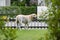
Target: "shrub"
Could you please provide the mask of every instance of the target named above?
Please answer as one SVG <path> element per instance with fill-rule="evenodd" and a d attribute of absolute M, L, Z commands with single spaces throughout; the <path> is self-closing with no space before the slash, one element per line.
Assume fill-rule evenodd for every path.
<path fill-rule="evenodd" d="M 4 25 L 4 20 L 0 20 L 0 40 L 15 40 L 17 36 L 16 34 L 17 30 L 18 29 L 7 29 L 9 28 L 6 29 Z M 1 17 L 0 16 L 0 18 L 1 18 Z M 3 28 L 4 28 L 4 29 L 3 30 Z"/>
<path fill-rule="evenodd" d="M 59 0 L 50 0 L 52 3 L 52 5 L 50 9 L 49 10 L 49 16 L 48 16 L 49 18 L 48 23 L 48 27 L 50 28 L 48 28 L 50 31 L 50 36 L 52 39 L 53 40 L 60 40 L 60 4 Z"/>
<path fill-rule="evenodd" d="M 36 7 L 33 6 L 29 7 L 22 6 L 20 7 L 16 6 L 12 6 L 10 7 L 0 7 L 0 13 L 1 15 L 5 15 L 10 16 L 8 15 L 12 16 L 15 15 L 13 16 L 20 14 L 27 14 L 36 13 Z"/>

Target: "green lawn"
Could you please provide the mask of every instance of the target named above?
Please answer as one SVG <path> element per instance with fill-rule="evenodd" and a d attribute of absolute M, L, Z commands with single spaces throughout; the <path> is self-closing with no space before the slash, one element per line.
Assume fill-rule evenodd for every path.
<path fill-rule="evenodd" d="M 22 29 L 24 30 L 18 30 L 17 35 L 19 36 L 15 39 L 18 40 L 38 40 L 42 37 L 47 33 L 48 33 L 48 29 L 36 29 L 26 30 Z"/>

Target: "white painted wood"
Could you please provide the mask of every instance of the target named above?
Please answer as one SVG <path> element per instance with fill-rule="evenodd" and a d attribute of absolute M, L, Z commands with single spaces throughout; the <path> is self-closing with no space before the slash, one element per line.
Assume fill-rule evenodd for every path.
<path fill-rule="evenodd" d="M 42 15 L 43 17 L 47 11 L 48 13 L 48 7 L 44 6 L 37 6 L 37 19 L 42 19 Z"/>
<path fill-rule="evenodd" d="M 0 0 L 0 6 L 10 6 L 10 0 Z"/>
<path fill-rule="evenodd" d="M 45 6 L 45 0 L 38 0 L 38 5 L 41 6 Z"/>
<path fill-rule="evenodd" d="M 5 0 L 0 0 L 0 6 L 7 6 L 5 4 Z"/>
<path fill-rule="evenodd" d="M 6 5 L 5 3 L 6 6 L 10 6 L 11 2 L 10 1 L 12 0 L 5 0 Z"/>

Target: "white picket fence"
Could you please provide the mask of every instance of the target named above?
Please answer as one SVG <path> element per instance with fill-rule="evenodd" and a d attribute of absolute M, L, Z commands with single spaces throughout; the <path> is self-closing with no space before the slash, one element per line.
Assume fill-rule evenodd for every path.
<path fill-rule="evenodd" d="M 31 22 L 27 25 L 29 25 L 29 28 L 47 28 L 48 24 L 47 26 L 47 23 L 43 22 L 36 21 L 38 22 L 35 21 L 33 22 Z M 23 24 L 22 23 L 21 27 L 20 27 L 19 23 L 17 27 L 17 24 L 15 22 L 9 21 L 11 22 L 5 22 L 5 26 L 15 28 L 13 27 L 24 28 L 26 26 Z"/>

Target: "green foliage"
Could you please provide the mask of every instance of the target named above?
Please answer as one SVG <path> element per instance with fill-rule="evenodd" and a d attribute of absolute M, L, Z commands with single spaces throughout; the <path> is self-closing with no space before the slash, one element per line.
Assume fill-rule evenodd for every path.
<path fill-rule="evenodd" d="M 3 29 L 2 31 L 5 37 L 5 40 L 15 40 L 17 36 L 16 33 L 17 30 L 15 29 L 10 29 L 6 28 L 8 29 Z"/>
<path fill-rule="evenodd" d="M 0 14 L 4 15 L 8 15 L 6 16 L 10 15 L 11 16 L 21 14 L 27 14 L 36 13 L 36 7 L 34 6 L 28 7 L 22 6 L 20 7 L 16 6 L 12 6 L 10 7 L 0 7 Z"/>
<path fill-rule="evenodd" d="M 4 20 L 0 20 L 0 40 L 15 40 L 17 36 L 16 34 L 17 30 L 18 29 L 7 29 L 9 28 L 6 29 L 4 25 Z M 0 18 L 1 18 L 1 17 L 0 16 Z"/>
<path fill-rule="evenodd" d="M 11 0 L 11 6 L 25 6 L 25 4 L 26 0 L 21 1 L 19 0 Z"/>
<path fill-rule="evenodd" d="M 21 0 L 23 1 L 19 0 L 11 0 L 11 6 L 37 6 L 37 4 L 35 3 L 31 4 L 33 3 L 30 3 L 30 0 Z"/>
<path fill-rule="evenodd" d="M 58 0 L 54 1 L 56 0 L 51 0 L 53 4 L 53 5 L 57 6 L 55 5 L 60 6 L 60 3 L 59 2 L 60 0 Z"/>
<path fill-rule="evenodd" d="M 21 7 L 21 13 L 26 15 L 27 14 L 28 14 L 36 13 L 36 7 L 35 6 L 31 6 L 29 7 Z"/>
<path fill-rule="evenodd" d="M 49 19 L 48 24 L 49 28 L 48 28 L 50 31 L 50 36 L 52 40 L 60 40 L 60 1 L 59 3 L 60 0 L 51 0 L 52 4 L 51 8 L 49 10 L 49 17 L 48 15 Z"/>
<path fill-rule="evenodd" d="M 20 12 L 20 8 L 16 6 L 14 7 L 15 6 L 10 7 L 12 6 L 9 7 L 8 6 L 4 7 L 0 7 L 0 12 L 1 10 L 0 15 L 1 13 L 7 15 L 8 14 L 10 15 L 15 14 L 19 14 Z"/>

